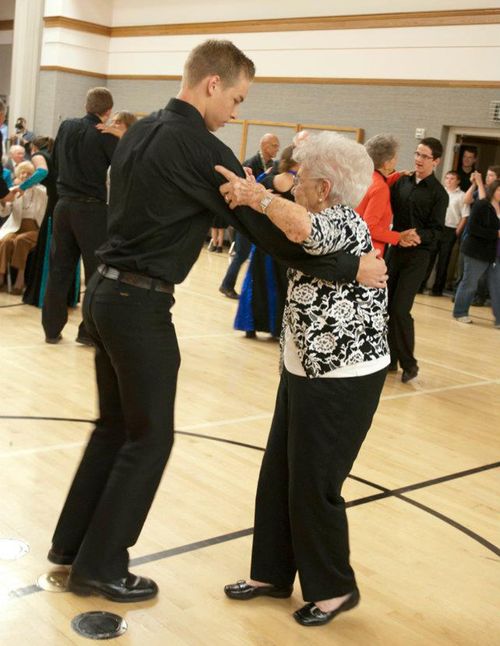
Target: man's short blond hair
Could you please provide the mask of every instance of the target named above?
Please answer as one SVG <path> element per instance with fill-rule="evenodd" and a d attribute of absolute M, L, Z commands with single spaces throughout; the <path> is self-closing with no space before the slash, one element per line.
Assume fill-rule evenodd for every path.
<path fill-rule="evenodd" d="M 250 81 L 255 77 L 255 67 L 252 61 L 230 41 L 213 39 L 206 41 L 193 49 L 189 55 L 184 67 L 183 82 L 187 88 L 193 88 L 203 79 L 212 75 L 218 75 L 225 87 L 234 85 L 242 73 Z"/>
<path fill-rule="evenodd" d="M 87 92 L 86 99 L 85 108 L 87 112 L 101 116 L 113 107 L 113 98 L 111 93 L 106 87 L 96 87 L 91 89 Z"/>

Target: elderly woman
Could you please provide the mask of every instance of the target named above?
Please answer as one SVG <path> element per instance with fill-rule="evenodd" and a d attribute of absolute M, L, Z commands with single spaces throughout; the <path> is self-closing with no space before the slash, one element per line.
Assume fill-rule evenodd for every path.
<path fill-rule="evenodd" d="M 0 208 L 0 214 L 10 216 L 0 230 L 0 289 L 5 285 L 6 275 L 9 265 L 18 270 L 12 293 L 18 295 L 22 294 L 24 287 L 24 273 L 29 252 L 36 246 L 40 225 L 43 219 L 47 202 L 46 188 L 36 185 L 26 190 L 10 204 Z M 22 185 L 36 170 L 31 162 L 22 162 L 16 167 L 15 174 L 16 178 L 15 183 Z"/>
<path fill-rule="evenodd" d="M 294 613 L 294 618 L 304 626 L 322 625 L 359 603 L 359 594 L 354 573 L 350 564 L 347 519 L 341 489 L 368 431 L 377 408 L 389 361 L 386 333 L 386 289 L 367 288 L 357 282 L 330 283 L 290 269 L 288 273 L 288 292 L 282 331 L 282 372 L 270 434 L 261 469 L 257 493 L 251 571 L 251 578 L 225 587 L 225 594 L 232 599 L 248 599 L 259 596 L 290 597 L 297 570 L 306 605 Z M 293 241 L 298 243 L 310 254 L 320 255 L 342 250 L 359 256 L 373 249 L 368 228 L 352 207 L 358 203 L 370 182 L 373 165 L 364 147 L 335 133 L 323 132 L 304 141 L 294 154 L 300 166 L 296 179 L 295 204 L 266 192 L 263 186 L 237 177 L 221 167 L 216 167 L 229 181 L 220 188 L 231 208 L 245 203 L 265 215 Z"/>
<path fill-rule="evenodd" d="M 405 247 L 414 246 L 421 242 L 415 229 L 398 232 L 391 230 L 393 216 L 391 207 L 390 194 L 390 186 L 400 177 L 400 173 L 394 171 L 399 143 L 394 136 L 387 134 L 378 134 L 367 141 L 365 147 L 373 162 L 375 168 L 372 178 L 372 182 L 356 210 L 363 218 L 368 226 L 374 246 L 383 256 L 387 244 L 398 245 Z"/>

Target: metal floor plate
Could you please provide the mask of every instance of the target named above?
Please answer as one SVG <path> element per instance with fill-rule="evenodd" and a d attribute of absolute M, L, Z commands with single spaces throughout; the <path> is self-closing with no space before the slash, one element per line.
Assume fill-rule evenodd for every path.
<path fill-rule="evenodd" d="M 67 584 L 70 571 L 70 568 L 58 568 L 45 573 L 38 578 L 37 583 L 38 586 L 45 591 L 52 592 L 66 592 L 68 588 Z"/>
<path fill-rule="evenodd" d="M 128 627 L 126 621 L 121 617 L 112 613 L 101 611 L 92 611 L 83 613 L 75 617 L 71 623 L 73 629 L 80 635 L 87 638 L 97 640 L 111 639 L 119 636 L 125 633 Z"/>

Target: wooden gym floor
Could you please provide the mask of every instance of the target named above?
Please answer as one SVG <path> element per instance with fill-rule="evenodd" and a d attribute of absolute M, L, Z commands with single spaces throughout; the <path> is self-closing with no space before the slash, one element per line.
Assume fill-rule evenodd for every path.
<path fill-rule="evenodd" d="M 452 320 L 450 299 L 419 296 L 414 308 L 420 376 L 405 386 L 398 375 L 389 374 L 375 421 L 344 490 L 349 509 L 352 557 L 363 599 L 359 607 L 322 628 L 306 629 L 294 623 L 290 612 L 303 604 L 298 582 L 291 599 L 232 602 L 224 597 L 223 584 L 248 576 L 255 485 L 273 408 L 278 376 L 278 346 L 263 335 L 253 342 L 231 328 L 236 304 L 216 291 L 227 264 L 227 256 L 203 252 L 186 282 L 178 288 L 174 317 L 182 354 L 176 413 L 177 434 L 173 454 L 138 544 L 131 551 L 134 572 L 153 577 L 160 585 L 159 599 L 142 604 L 122 605 L 91 597 L 41 591 L 36 579 L 51 568 L 45 559 L 54 525 L 92 423 L 95 401 L 93 350 L 74 343 L 81 310 L 72 311 L 61 345 L 44 344 L 39 309 L 19 304 L 19 298 L 0 293 L 0 462 L 3 498 L 0 508 L 0 538 L 19 538 L 30 544 L 30 553 L 15 561 L 0 561 L 0 643 L 9 646 L 58 646 L 89 643 L 71 629 L 71 618 L 87 610 L 108 610 L 124 616 L 129 631 L 118 640 L 124 646 L 285 646 L 334 644 L 338 646 L 492 646 L 500 643 L 499 527 L 500 331 L 493 328 L 490 309 L 472 308 L 474 325 L 461 325 Z"/>

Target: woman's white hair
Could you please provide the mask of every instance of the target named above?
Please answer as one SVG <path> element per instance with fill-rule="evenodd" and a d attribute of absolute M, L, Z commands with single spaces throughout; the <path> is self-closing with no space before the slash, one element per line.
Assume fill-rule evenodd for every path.
<path fill-rule="evenodd" d="M 313 178 L 330 180 L 332 186 L 328 199 L 329 204 L 340 203 L 355 207 L 359 204 L 372 180 L 372 176 L 374 168 L 373 163 L 364 146 L 346 137 L 336 133 L 327 131 L 323 131 L 317 134 L 310 134 L 308 138 L 301 142 L 294 153 L 294 158 L 309 175 Z"/>

